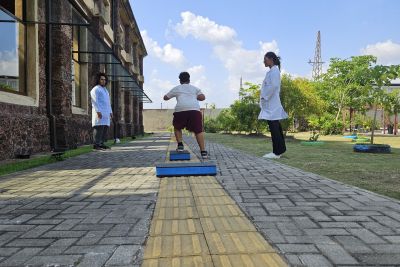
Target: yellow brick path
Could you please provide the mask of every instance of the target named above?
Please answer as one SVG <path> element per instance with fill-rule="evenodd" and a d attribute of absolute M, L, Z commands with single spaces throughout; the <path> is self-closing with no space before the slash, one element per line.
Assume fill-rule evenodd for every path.
<path fill-rule="evenodd" d="M 159 193 L 144 254 L 144 259 L 142 267 L 174 267 L 193 266 L 254 267 L 265 266 L 278 267 L 287 265 L 256 229 L 235 203 L 220 185 L 213 176 L 191 176 L 189 177 L 171 177 L 162 179 Z M 191 152 L 192 161 L 199 159 Z M 175 149 L 173 141 L 169 149 Z"/>

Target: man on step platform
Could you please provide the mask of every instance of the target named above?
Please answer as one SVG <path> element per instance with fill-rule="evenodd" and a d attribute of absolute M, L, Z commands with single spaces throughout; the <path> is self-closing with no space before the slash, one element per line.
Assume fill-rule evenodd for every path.
<path fill-rule="evenodd" d="M 204 159 L 208 159 L 208 153 L 205 149 L 204 133 L 203 128 L 202 116 L 200 109 L 199 101 L 205 101 L 205 96 L 200 89 L 194 86 L 190 85 L 190 74 L 187 72 L 181 72 L 179 76 L 180 84 L 172 89 L 164 96 L 164 100 L 166 101 L 176 96 L 177 103 L 175 109 L 173 121 L 174 131 L 176 139 L 178 144 L 177 149 L 178 152 L 184 150 L 184 146 L 182 140 L 182 129 L 185 128 L 189 131 L 194 133 L 201 152 L 201 157 Z"/>

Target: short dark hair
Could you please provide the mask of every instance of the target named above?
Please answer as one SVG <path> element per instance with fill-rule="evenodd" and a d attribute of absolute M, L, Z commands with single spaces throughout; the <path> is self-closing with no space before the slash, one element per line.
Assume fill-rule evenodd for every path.
<path fill-rule="evenodd" d="M 186 83 L 190 82 L 190 74 L 187 72 L 181 72 L 179 75 L 180 82 L 182 83 Z"/>
<path fill-rule="evenodd" d="M 108 77 L 105 73 L 101 72 L 99 72 L 96 77 L 96 82 L 98 86 L 100 83 L 100 79 L 102 76 L 105 77 L 106 81 L 106 86 L 108 83 Z"/>

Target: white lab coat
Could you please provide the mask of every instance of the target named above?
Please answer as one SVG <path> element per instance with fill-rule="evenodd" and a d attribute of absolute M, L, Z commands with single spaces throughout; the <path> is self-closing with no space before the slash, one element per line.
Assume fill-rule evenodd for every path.
<path fill-rule="evenodd" d="M 110 113 L 112 113 L 110 101 L 110 98 L 108 90 L 106 88 L 99 85 L 97 85 L 90 91 L 92 106 L 92 126 L 96 126 L 103 125 L 110 126 Z M 101 112 L 102 116 L 101 120 L 98 117 L 97 112 Z"/>
<path fill-rule="evenodd" d="M 280 89 L 281 81 L 279 68 L 275 64 L 266 74 L 266 76 L 262 84 L 260 95 L 260 106 L 261 110 L 258 119 L 261 120 L 279 120 L 284 119 L 288 117 L 287 113 L 283 109 L 280 99 Z"/>

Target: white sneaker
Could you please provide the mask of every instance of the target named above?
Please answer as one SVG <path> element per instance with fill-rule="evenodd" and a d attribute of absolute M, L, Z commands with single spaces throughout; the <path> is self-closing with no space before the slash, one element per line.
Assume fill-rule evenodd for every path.
<path fill-rule="evenodd" d="M 278 159 L 282 156 L 278 155 L 277 155 L 271 152 L 271 153 L 266 154 L 263 156 L 264 158 L 273 159 Z"/>

